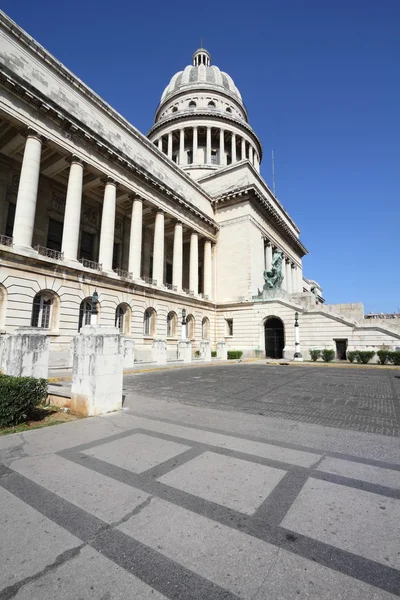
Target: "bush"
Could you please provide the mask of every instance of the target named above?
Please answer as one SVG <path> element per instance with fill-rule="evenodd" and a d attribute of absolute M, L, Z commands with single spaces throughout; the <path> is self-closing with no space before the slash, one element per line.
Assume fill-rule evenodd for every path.
<path fill-rule="evenodd" d="M 368 364 L 372 359 L 375 355 L 375 351 L 358 351 L 357 354 L 357 361 L 362 364 Z"/>
<path fill-rule="evenodd" d="M 227 357 L 229 360 L 234 359 L 239 359 L 242 357 L 243 353 L 242 351 L 234 350 L 228 350 L 227 355 Z"/>
<path fill-rule="evenodd" d="M 200 356 L 200 351 L 198 350 L 196 350 L 195 353 L 194 352 L 196 358 L 199 358 Z"/>
<path fill-rule="evenodd" d="M 211 356 L 212 358 L 216 358 L 217 356 L 217 351 L 211 351 Z"/>
<path fill-rule="evenodd" d="M 0 375 L 0 426 L 5 426 L 16 425 L 26 420 L 29 415 L 29 411 L 46 399 L 47 395 L 47 380 L 28 377 L 16 377 Z"/>
<path fill-rule="evenodd" d="M 319 349 L 310 349 L 309 351 L 312 361 L 316 362 L 321 356 L 321 350 Z"/>
<path fill-rule="evenodd" d="M 358 351 L 354 350 L 353 351 L 349 351 L 347 352 L 347 356 L 348 360 L 352 363 L 356 360 L 358 355 Z"/>
<path fill-rule="evenodd" d="M 321 353 L 322 358 L 324 362 L 331 362 L 335 357 L 335 351 L 332 349 L 323 349 Z"/>
<path fill-rule="evenodd" d="M 379 363 L 382 365 L 387 364 L 385 363 L 390 362 L 390 352 L 387 350 L 378 350 L 377 353 L 377 355 L 379 359 Z"/>
<path fill-rule="evenodd" d="M 395 365 L 400 365 L 400 351 L 389 351 L 388 354 L 388 356 L 391 362 Z"/>

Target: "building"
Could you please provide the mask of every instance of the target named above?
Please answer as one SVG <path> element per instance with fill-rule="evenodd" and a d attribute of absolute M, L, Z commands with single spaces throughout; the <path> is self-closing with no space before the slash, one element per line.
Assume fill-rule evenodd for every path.
<path fill-rule="evenodd" d="M 90 318 L 92 292 L 99 293 L 99 323 L 118 327 L 124 335 L 134 338 L 136 360 L 149 361 L 154 340 L 166 340 L 169 360 L 176 359 L 183 308 L 188 312 L 188 335 L 196 352 L 202 339 L 225 340 L 229 348 L 243 350 L 245 356 L 292 357 L 295 350 L 294 315 L 299 312 L 303 356 L 307 357 L 309 348 L 333 347 L 341 357 L 346 348 L 372 348 L 400 346 L 400 327 L 397 321 L 365 319 L 362 305 L 326 305 L 319 284 L 303 275 L 302 260 L 307 251 L 299 236 L 299 229 L 260 176 L 262 145 L 250 125 L 242 98 L 231 77 L 211 64 L 210 54 L 203 48 L 194 53 L 191 65 L 174 75 L 162 95 L 153 126 L 146 138 L 9 18 L 0 14 L 0 329 L 4 334 L 24 325 L 46 328 L 51 343 L 51 367 L 69 366 L 71 339 Z M 264 290 L 264 271 L 270 271 L 275 260 L 281 261 L 281 285 Z"/>

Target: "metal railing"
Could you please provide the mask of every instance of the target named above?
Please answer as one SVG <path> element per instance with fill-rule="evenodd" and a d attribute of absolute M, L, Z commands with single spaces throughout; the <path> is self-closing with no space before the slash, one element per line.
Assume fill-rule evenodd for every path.
<path fill-rule="evenodd" d="M 164 286 L 168 289 L 172 291 L 177 291 L 177 286 L 169 283 L 165 283 Z"/>
<path fill-rule="evenodd" d="M 0 245 L 11 247 L 12 247 L 13 243 L 13 239 L 14 238 L 3 235 L 0 235 Z"/>
<path fill-rule="evenodd" d="M 52 249 L 40 245 L 36 245 L 34 249 L 41 255 L 51 259 L 62 260 L 64 259 L 64 253 L 61 251 L 59 251 Z"/>
<path fill-rule="evenodd" d="M 141 279 L 146 283 L 152 285 L 157 286 L 157 280 L 153 279 L 149 277 L 145 277 L 145 276 Z"/>
<path fill-rule="evenodd" d="M 113 270 L 119 277 L 126 279 L 132 280 L 133 278 L 133 273 L 118 268 Z"/>
<path fill-rule="evenodd" d="M 84 267 L 99 271 L 103 270 L 102 269 L 102 264 L 84 258 L 80 258 L 79 261 Z"/>

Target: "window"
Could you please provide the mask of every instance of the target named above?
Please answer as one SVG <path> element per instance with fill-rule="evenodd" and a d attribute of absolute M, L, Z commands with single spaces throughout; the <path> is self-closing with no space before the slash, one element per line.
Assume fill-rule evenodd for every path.
<path fill-rule="evenodd" d="M 173 271 L 173 266 L 171 263 L 167 262 L 166 265 L 166 283 L 172 285 Z"/>
<path fill-rule="evenodd" d="M 40 292 L 34 297 L 32 309 L 31 326 L 33 327 L 37 327 L 46 329 L 50 329 L 52 312 L 53 298 L 51 294 L 44 292 Z"/>
<path fill-rule="evenodd" d="M 206 317 L 204 317 L 202 321 L 202 339 L 205 340 L 209 340 L 210 338 L 210 323 L 208 318 Z"/>
<path fill-rule="evenodd" d="M 192 151 L 188 151 L 187 154 L 187 164 L 193 164 L 193 153 Z"/>
<path fill-rule="evenodd" d="M 226 336 L 233 336 L 233 319 L 226 319 Z"/>
<path fill-rule="evenodd" d="M 16 205 L 11 203 L 9 203 L 7 216 L 6 227 L 5 235 L 9 237 L 13 237 L 13 230 L 15 217 Z"/>
<path fill-rule="evenodd" d="M 143 332 L 144 336 L 154 336 L 156 331 L 156 313 L 154 309 L 152 308 L 147 308 L 144 314 L 144 321 Z"/>
<path fill-rule="evenodd" d="M 190 339 L 194 339 L 195 335 L 195 320 L 193 316 L 194 315 L 188 315 L 187 318 L 187 338 Z"/>
<path fill-rule="evenodd" d="M 179 109 L 175 106 L 174 106 L 171 111 L 173 113 L 177 112 L 178 110 Z"/>
<path fill-rule="evenodd" d="M 190 107 L 188 108 L 196 108 L 197 104 L 195 103 L 197 102 L 191 101 L 188 106 Z"/>
<path fill-rule="evenodd" d="M 231 113 L 232 113 L 232 109 L 229 107 L 227 107 L 226 110 L 226 112 Z"/>
<path fill-rule="evenodd" d="M 82 326 L 89 325 L 90 325 L 91 320 L 92 304 L 91 298 L 87 298 L 81 302 L 79 314 L 79 321 L 78 330 L 80 330 Z"/>
<path fill-rule="evenodd" d="M 119 243 L 114 242 L 113 251 L 112 269 L 115 269 L 120 268 L 122 252 L 122 245 Z"/>
<path fill-rule="evenodd" d="M 62 238 L 63 234 L 63 223 L 57 221 L 49 218 L 48 232 L 47 237 L 47 248 L 52 249 L 57 251 L 61 251 Z"/>
<path fill-rule="evenodd" d="M 213 108 L 217 107 L 216 106 L 215 102 L 214 101 L 210 101 L 208 104 L 208 107 Z"/>
<path fill-rule="evenodd" d="M 80 254 L 82 258 L 93 261 L 94 236 L 93 234 L 83 231 L 82 230 L 81 237 Z"/>
<path fill-rule="evenodd" d="M 167 337 L 176 337 L 177 333 L 177 317 L 176 313 L 172 311 L 167 316 Z"/>
<path fill-rule="evenodd" d="M 116 309 L 115 318 L 115 327 L 119 329 L 120 333 L 128 335 L 130 332 L 130 325 L 131 309 L 127 304 L 123 303 L 118 305 Z"/>
<path fill-rule="evenodd" d="M 211 164 L 217 164 L 217 152 L 216 150 L 212 150 L 211 153 Z"/>

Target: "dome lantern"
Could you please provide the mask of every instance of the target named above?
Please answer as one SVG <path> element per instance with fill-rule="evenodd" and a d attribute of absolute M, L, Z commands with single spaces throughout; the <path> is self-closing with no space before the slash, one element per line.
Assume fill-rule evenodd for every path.
<path fill-rule="evenodd" d="M 203 48 L 200 48 L 193 54 L 192 63 L 194 67 L 197 67 L 201 65 L 208 67 L 210 66 L 211 57 L 209 52 Z"/>

